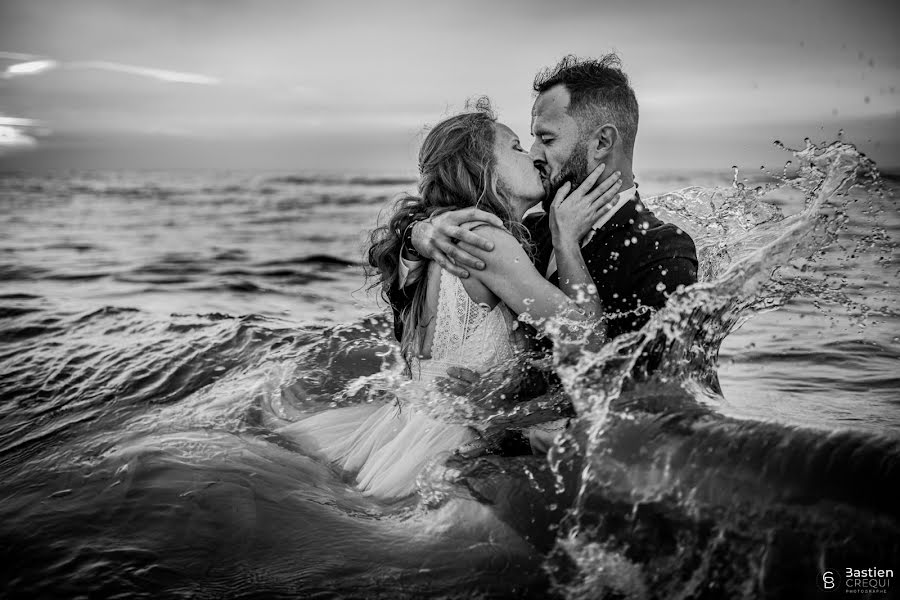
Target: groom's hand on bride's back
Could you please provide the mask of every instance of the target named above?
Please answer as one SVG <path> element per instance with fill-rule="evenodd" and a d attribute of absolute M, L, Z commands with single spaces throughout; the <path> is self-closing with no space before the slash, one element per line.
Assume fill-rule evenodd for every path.
<path fill-rule="evenodd" d="M 502 228 L 503 224 L 501 219 L 495 215 L 475 208 L 467 208 L 445 212 L 414 224 L 411 237 L 412 245 L 421 257 L 437 262 L 441 267 L 460 278 L 466 278 L 470 275 L 467 269 L 483 270 L 486 266 L 480 259 L 465 251 L 457 245 L 461 241 L 486 251 L 492 251 L 494 244 L 469 229 L 471 223 L 486 223 Z"/>
<path fill-rule="evenodd" d="M 475 395 L 474 392 L 478 391 L 478 385 L 481 379 L 480 374 L 472 370 L 460 367 L 450 367 L 447 371 L 447 377 L 437 379 L 437 383 L 440 389 L 445 393 L 460 396 L 466 396 Z"/>
<path fill-rule="evenodd" d="M 543 373 L 526 362 L 511 364 L 499 364 L 485 372 L 481 373 L 462 367 L 448 367 L 446 378 L 438 378 L 437 384 L 444 393 L 467 397 L 482 408 L 495 410 L 543 393 L 546 388 L 546 380 Z"/>

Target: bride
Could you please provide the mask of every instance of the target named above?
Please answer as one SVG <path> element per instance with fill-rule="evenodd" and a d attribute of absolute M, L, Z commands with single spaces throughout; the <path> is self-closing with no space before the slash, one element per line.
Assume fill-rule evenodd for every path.
<path fill-rule="evenodd" d="M 540 175 L 512 129 L 498 122 L 484 101 L 477 110 L 450 117 L 431 129 L 420 150 L 418 195 L 399 199 L 388 224 L 373 231 L 368 256 L 384 298 L 397 289 L 403 233 L 399 226 L 411 216 L 430 217 L 450 210 L 472 207 L 478 221 L 467 225 L 494 244 L 494 251 L 483 254 L 486 267 L 463 281 L 431 261 L 426 274 L 404 290 L 410 302 L 399 314 L 402 324 L 401 351 L 407 366 L 407 381 L 394 390 L 395 401 L 326 410 L 280 429 L 278 433 L 293 438 L 350 476 L 364 494 L 391 502 L 416 493 L 418 476 L 425 468 L 463 446 L 477 447 L 481 442 L 477 429 L 466 424 L 475 410 L 462 398 L 442 394 L 435 382 L 452 366 L 480 372 L 514 357 L 526 343 L 515 323 L 517 317 L 545 333 L 554 326 L 556 343 L 568 339 L 596 346 L 603 342 L 602 309 L 580 251 L 579 239 L 574 239 L 575 220 L 596 221 L 618 188 L 616 175 L 597 185 L 602 165 L 575 190 L 564 185 L 550 206 L 551 227 L 562 289 L 549 284 L 533 266 L 522 216 L 546 196 Z"/>

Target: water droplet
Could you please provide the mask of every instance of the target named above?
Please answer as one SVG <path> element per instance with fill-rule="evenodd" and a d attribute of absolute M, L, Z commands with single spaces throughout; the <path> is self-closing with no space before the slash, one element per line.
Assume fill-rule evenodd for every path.
<path fill-rule="evenodd" d="M 869 96 L 865 96 L 864 101 L 867 104 L 869 104 L 871 101 Z"/>

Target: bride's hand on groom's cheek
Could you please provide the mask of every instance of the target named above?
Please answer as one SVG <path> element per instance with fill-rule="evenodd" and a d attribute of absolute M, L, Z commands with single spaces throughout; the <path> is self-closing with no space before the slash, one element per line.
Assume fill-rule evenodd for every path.
<path fill-rule="evenodd" d="M 481 260 L 459 247 L 458 242 L 464 242 L 486 251 L 493 250 L 493 244 L 468 228 L 466 224 L 482 222 L 498 227 L 503 227 L 502 220 L 494 214 L 473 208 L 444 212 L 415 225 L 412 232 L 412 243 L 421 256 L 436 262 L 443 268 L 457 277 L 464 278 L 469 276 L 468 269 L 484 270 L 485 266 Z"/>
<path fill-rule="evenodd" d="M 558 190 L 550 207 L 550 220 L 551 232 L 555 245 L 562 243 L 580 244 L 581 240 L 588 234 L 593 226 L 614 204 L 621 186 L 621 174 L 617 171 L 605 178 L 602 182 L 598 182 L 605 169 L 605 164 L 601 164 L 572 192 L 572 184 L 567 182 Z"/>

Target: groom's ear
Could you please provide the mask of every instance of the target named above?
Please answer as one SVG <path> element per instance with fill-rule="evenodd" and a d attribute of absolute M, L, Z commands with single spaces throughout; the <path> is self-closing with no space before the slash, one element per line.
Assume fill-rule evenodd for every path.
<path fill-rule="evenodd" d="M 591 158 L 598 160 L 604 159 L 611 154 L 616 143 L 619 135 L 615 126 L 611 124 L 605 124 L 595 129 L 590 139 L 589 150 L 591 154 Z"/>

